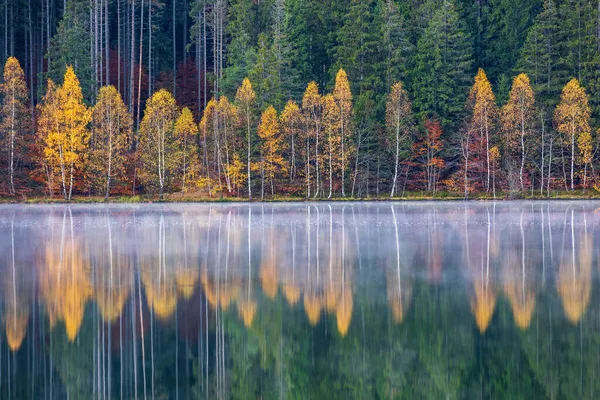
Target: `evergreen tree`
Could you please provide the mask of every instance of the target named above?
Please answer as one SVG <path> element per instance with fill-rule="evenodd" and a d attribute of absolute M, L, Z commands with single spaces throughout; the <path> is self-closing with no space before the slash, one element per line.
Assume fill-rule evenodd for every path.
<path fill-rule="evenodd" d="M 72 66 L 80 80 L 84 98 L 89 103 L 91 103 L 96 91 L 96 79 L 93 73 L 90 58 L 90 54 L 86 51 L 82 51 L 90 42 L 90 38 L 88 18 L 87 1 L 83 0 L 67 0 L 64 14 L 57 31 L 52 40 L 46 56 L 48 60 L 48 77 L 57 82 L 61 81 L 68 66 Z"/>
<path fill-rule="evenodd" d="M 468 92 L 472 63 L 471 59 L 472 55 L 471 45 L 468 37 L 461 27 L 458 14 L 452 2 L 448 0 L 444 0 L 433 16 L 423 35 L 418 41 L 417 48 L 416 64 L 411 79 L 414 90 L 414 99 L 415 108 L 419 116 L 431 115 L 441 120 L 445 129 L 455 129 L 460 118 L 463 113 L 463 108 Z"/>
<path fill-rule="evenodd" d="M 375 0 L 352 0 L 343 20 L 343 24 L 337 32 L 338 44 L 335 49 L 335 61 L 333 70 L 336 74 L 339 69 L 345 69 L 355 93 L 356 109 L 359 119 L 374 119 L 381 115 L 379 107 L 384 104 L 377 94 L 384 93 L 381 69 L 383 56 L 380 45 L 382 38 L 381 31 L 372 28 L 379 23 Z"/>
<path fill-rule="evenodd" d="M 560 28 L 561 24 L 556 6 L 553 0 L 545 0 L 543 9 L 537 17 L 533 26 L 529 32 L 521 51 L 520 59 L 518 63 L 518 70 L 527 74 L 530 78 L 535 92 L 541 105 L 546 108 L 555 106 L 562 87 L 566 81 L 569 73 L 566 67 L 564 59 L 561 55 L 561 49 L 564 39 L 564 35 Z"/>
<path fill-rule="evenodd" d="M 410 41 L 409 33 L 406 22 L 398 6 L 394 0 L 381 0 L 379 5 L 382 15 L 382 21 L 381 25 L 384 51 L 383 64 L 385 79 L 385 86 L 388 91 L 396 81 L 406 81 L 407 75 L 411 68 L 410 61 L 415 51 L 415 47 Z"/>
<path fill-rule="evenodd" d="M 261 109 L 268 103 L 272 104 L 278 107 L 282 106 L 283 100 L 283 95 L 281 91 L 281 83 L 277 67 L 277 60 L 273 50 L 275 49 L 268 42 L 266 34 L 260 34 L 258 41 L 258 48 L 256 54 L 256 59 L 250 71 L 248 76 L 254 87 L 256 92 L 256 100 L 258 108 Z"/>

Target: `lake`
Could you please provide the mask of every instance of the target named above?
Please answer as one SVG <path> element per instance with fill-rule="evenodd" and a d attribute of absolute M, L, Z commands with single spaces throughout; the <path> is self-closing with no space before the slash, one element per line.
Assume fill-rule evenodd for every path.
<path fill-rule="evenodd" d="M 515 202 L 337 202 L 264 204 L 252 203 L 100 205 L 0 205 L 0 399 L 111 398 L 118 399 L 254 399 L 524 398 L 600 398 L 600 318 L 598 274 L 600 239 L 600 201 Z"/>

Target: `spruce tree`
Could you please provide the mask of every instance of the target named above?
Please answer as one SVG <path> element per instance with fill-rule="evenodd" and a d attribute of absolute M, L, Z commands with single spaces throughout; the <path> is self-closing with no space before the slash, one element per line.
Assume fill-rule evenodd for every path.
<path fill-rule="evenodd" d="M 453 3 L 449 0 L 445 0 L 435 13 L 423 35 L 418 41 L 417 48 L 416 64 L 411 79 L 414 90 L 414 104 L 419 116 L 423 116 L 428 114 L 441 120 L 445 130 L 455 129 L 463 114 L 472 74 L 472 54 L 471 45 L 467 34 L 463 30 Z"/>
<path fill-rule="evenodd" d="M 407 75 L 411 66 L 410 62 L 415 50 L 414 46 L 410 41 L 409 33 L 406 21 L 401 13 L 397 4 L 392 0 L 380 0 L 380 6 L 382 17 L 382 22 L 381 26 L 384 51 L 383 65 L 385 77 L 385 87 L 389 90 L 396 81 L 406 81 Z"/>

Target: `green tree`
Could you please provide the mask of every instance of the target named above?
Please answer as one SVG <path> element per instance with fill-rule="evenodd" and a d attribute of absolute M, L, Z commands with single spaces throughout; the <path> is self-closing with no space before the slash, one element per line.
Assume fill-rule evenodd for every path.
<path fill-rule="evenodd" d="M 444 0 L 432 17 L 423 35 L 419 40 L 417 46 L 416 64 L 411 79 L 414 90 L 414 104 L 419 116 L 430 115 L 440 119 L 444 127 L 455 129 L 464 111 L 463 106 L 467 97 L 471 73 L 472 55 L 471 45 L 467 34 L 463 31 L 459 17 L 454 5 L 450 0 Z"/>

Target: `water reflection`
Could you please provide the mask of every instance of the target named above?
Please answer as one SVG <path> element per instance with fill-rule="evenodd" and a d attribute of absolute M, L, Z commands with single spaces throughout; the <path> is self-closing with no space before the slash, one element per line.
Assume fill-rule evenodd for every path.
<path fill-rule="evenodd" d="M 597 382 L 600 319 L 593 299 L 598 256 L 595 244 L 600 218 L 594 202 L 509 203 L 324 203 L 289 205 L 241 205 L 39 206 L 0 206 L 0 239 L 1 313 L 4 335 L 0 337 L 0 398 L 144 398 L 155 397 L 254 398 L 331 398 L 333 388 L 339 398 L 418 397 L 597 397 L 600 392 Z"/>

